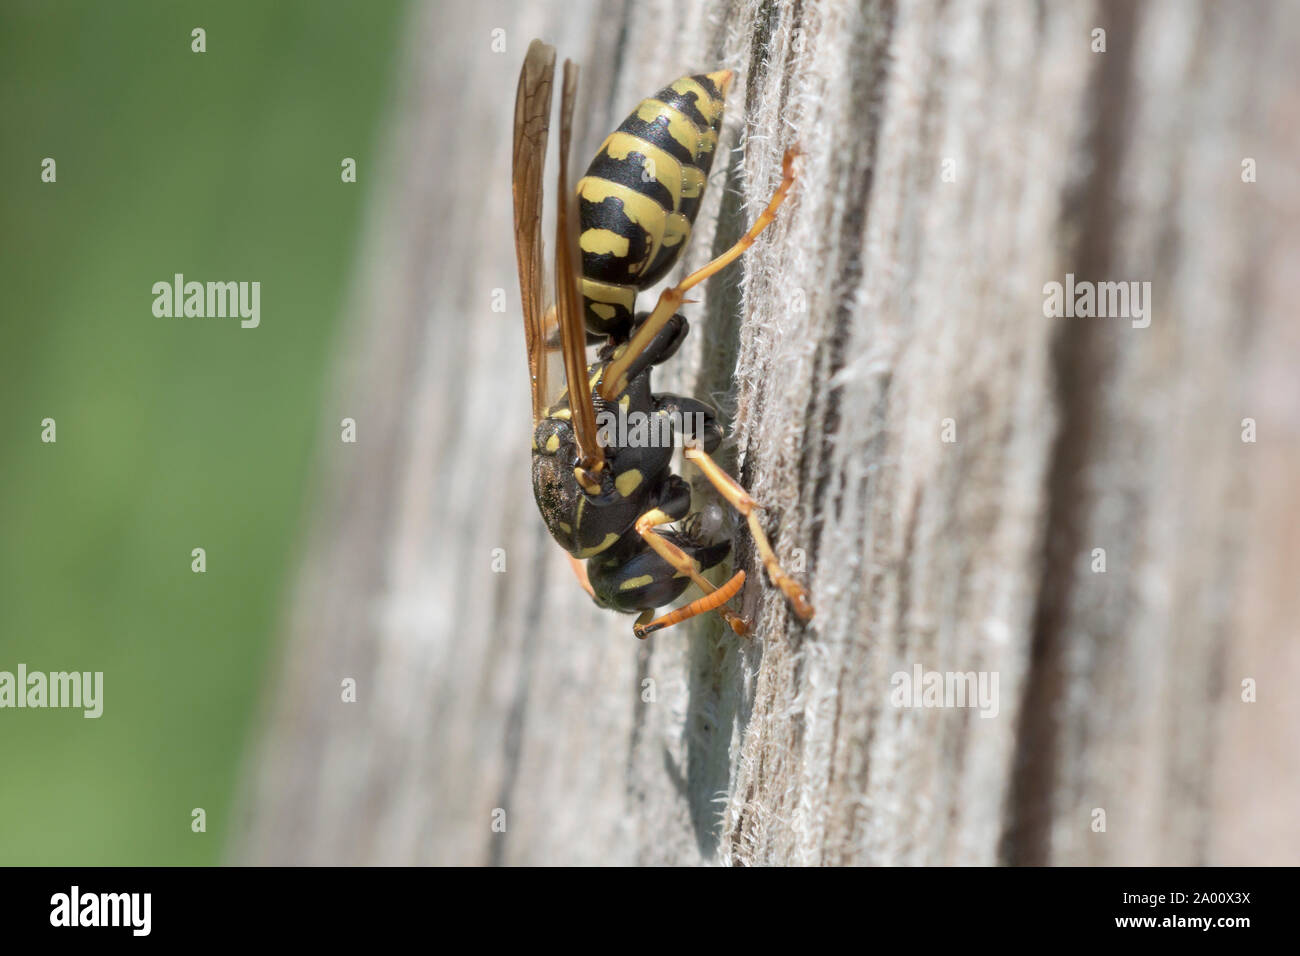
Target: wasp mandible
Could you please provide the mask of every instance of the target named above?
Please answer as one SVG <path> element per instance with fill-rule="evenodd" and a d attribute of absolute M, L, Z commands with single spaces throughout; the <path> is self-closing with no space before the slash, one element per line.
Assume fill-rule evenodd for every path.
<path fill-rule="evenodd" d="M 726 559 L 732 543 L 703 541 L 688 482 L 670 470 L 675 442 L 601 438 L 596 417 L 610 412 L 675 429 L 685 447 L 683 454 L 745 519 L 769 577 L 805 621 L 814 613 L 803 588 L 781 566 L 758 519 L 759 504 L 710 457 L 723 438 L 714 409 L 696 399 L 651 391 L 651 369 L 676 353 L 688 331 L 687 319 L 677 312 L 688 291 L 738 258 L 771 222 L 793 186 L 795 150 L 785 153 L 782 180 L 763 213 L 730 249 L 661 294 L 652 312 L 635 313 L 636 294 L 656 283 L 676 264 L 689 238 L 717 145 L 725 97 L 734 75 L 728 70 L 682 77 L 643 101 L 604 142 L 584 177 L 570 190 L 568 166 L 578 69 L 569 59 L 564 64 L 560 120 L 554 306 L 546 305 L 542 232 L 543 173 L 549 130 L 556 57 L 554 48 L 534 39 L 521 69 L 515 108 L 513 166 L 514 226 L 532 391 L 532 477 L 536 501 L 550 534 L 566 551 L 581 584 L 600 606 L 639 615 L 633 629 L 638 638 L 709 611 L 718 611 L 737 634 L 747 634 L 747 622 L 725 606 L 745 582 L 743 570 L 717 588 L 701 574 Z M 549 350 L 559 344 L 566 386 L 554 400 L 550 393 Z M 694 582 L 705 596 L 655 619 L 653 610 L 676 600 Z M 595 363 L 587 364 L 587 340 L 600 344 Z"/>

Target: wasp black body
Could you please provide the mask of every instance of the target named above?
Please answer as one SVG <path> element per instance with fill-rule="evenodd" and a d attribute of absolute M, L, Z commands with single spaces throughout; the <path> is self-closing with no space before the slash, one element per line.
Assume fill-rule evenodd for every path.
<path fill-rule="evenodd" d="M 532 475 L 536 502 L 551 535 L 570 555 L 582 583 L 600 606 L 638 613 L 637 636 L 716 609 L 738 633 L 745 633 L 745 621 L 723 606 L 744 584 L 741 571 L 719 589 L 700 574 L 725 560 L 731 543 L 704 541 L 691 508 L 691 486 L 670 468 L 677 442 L 728 502 L 746 517 L 766 569 L 803 618 L 813 615 L 802 588 L 781 569 L 757 520 L 758 505 L 709 457 L 723 437 L 714 410 L 696 399 L 652 392 L 651 370 L 674 355 L 688 331 L 687 320 L 675 311 L 687 290 L 738 257 L 769 222 L 793 183 L 792 153 L 787 154 L 782 184 L 763 215 L 733 248 L 662 295 L 652 313 L 635 313 L 636 294 L 657 282 L 678 262 L 689 237 L 716 149 L 730 71 L 685 76 L 644 100 L 605 141 L 577 187 L 574 205 L 562 199 L 557 221 L 556 306 L 552 314 L 541 301 L 541 176 L 549 119 L 554 50 L 534 40 L 521 73 L 515 128 L 515 226 L 533 390 L 534 421 Z M 561 196 L 567 191 L 567 161 L 577 69 L 566 61 L 560 147 Z M 556 402 L 548 401 L 546 347 L 558 328 L 568 386 Z M 706 596 L 653 621 L 654 609 L 676 600 L 694 582 Z M 629 434 L 594 423 L 614 416 L 643 426 Z M 586 340 L 603 341 L 595 364 L 586 363 Z"/>
<path fill-rule="evenodd" d="M 532 472 L 535 497 L 544 520 L 554 539 L 578 560 L 588 559 L 587 573 L 597 604 L 628 613 L 663 606 L 677 599 L 692 581 L 656 553 L 636 529 L 637 519 L 656 512 L 675 522 L 690 516 L 691 492 L 689 484 L 670 469 L 675 444 L 662 440 L 669 435 L 698 443 L 710 454 L 723 438 L 713 409 L 692 398 L 652 393 L 651 368 L 673 356 L 689 328 L 679 314 L 652 342 L 613 405 L 595 398 L 597 412 L 618 410 L 624 420 L 655 423 L 642 431 L 656 440 L 646 442 L 613 436 L 603 446 L 607 463 L 591 492 L 584 490 L 573 475 L 578 458 L 567 395 L 538 424 L 534 434 Z M 660 533 L 706 571 L 722 562 L 730 552 L 730 543 L 708 544 L 683 531 Z M 598 384 L 608 360 L 590 366 L 591 377 Z M 678 429 L 694 425 L 690 432 L 682 436 Z"/>

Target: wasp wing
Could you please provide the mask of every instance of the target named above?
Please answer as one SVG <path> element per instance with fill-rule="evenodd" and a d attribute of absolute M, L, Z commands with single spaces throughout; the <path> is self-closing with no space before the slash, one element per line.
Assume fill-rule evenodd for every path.
<path fill-rule="evenodd" d="M 562 345 L 572 424 L 582 466 L 590 470 L 599 470 L 605 458 L 599 444 L 586 357 L 586 337 L 579 283 L 581 260 L 578 239 L 578 201 L 569 181 L 568 167 L 574 108 L 577 93 L 578 67 L 567 59 L 564 66 L 561 112 L 559 164 L 559 202 L 557 207 L 556 310 Z"/>
<path fill-rule="evenodd" d="M 514 204 L 514 230 L 531 386 L 534 425 L 545 413 L 549 397 L 547 346 L 547 316 L 542 228 L 543 194 L 543 175 L 548 139 L 556 55 L 555 48 L 534 39 L 528 49 L 520 74 L 516 97 L 513 144 L 512 189 Z"/>

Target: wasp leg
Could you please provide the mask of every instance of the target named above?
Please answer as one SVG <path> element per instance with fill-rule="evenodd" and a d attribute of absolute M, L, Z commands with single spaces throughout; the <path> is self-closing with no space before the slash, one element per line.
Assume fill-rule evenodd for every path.
<path fill-rule="evenodd" d="M 647 345 L 629 366 L 625 375 L 629 383 L 647 368 L 664 363 L 677 352 L 689 332 L 689 322 L 682 314 L 673 314 L 660 331 Z M 612 339 L 608 341 L 609 348 L 601 357 L 608 358 L 618 358 L 626 351 L 627 344 L 614 344 Z M 640 313 L 637 317 L 637 322 L 643 322 L 651 313 Z"/>
<path fill-rule="evenodd" d="M 593 588 L 590 582 L 587 570 L 585 564 L 568 552 L 564 553 L 579 583 L 589 596 L 594 600 L 596 596 Z"/>
<path fill-rule="evenodd" d="M 723 269 L 750 248 L 764 229 L 774 221 L 777 210 L 787 197 L 795 181 L 794 162 L 800 151 L 792 148 L 785 153 L 783 160 L 783 178 L 764 211 L 745 234 L 730 248 L 678 284 L 663 291 L 652 313 L 638 328 L 621 356 L 613 360 L 606 369 L 598 392 L 603 399 L 609 400 L 620 393 L 626 386 L 628 369 L 671 318 L 684 300 L 687 291 Z"/>
<path fill-rule="evenodd" d="M 808 600 L 804 588 L 788 575 L 781 566 L 758 520 L 757 512 L 762 508 L 735 480 L 719 467 L 707 453 L 700 449 L 688 447 L 684 451 L 685 458 L 693 462 L 724 498 L 746 518 L 754 541 L 772 584 L 780 589 L 791 603 L 800 618 L 807 621 L 814 616 L 814 609 Z"/>
<path fill-rule="evenodd" d="M 650 633 L 682 622 L 698 615 L 717 609 L 740 591 L 745 579 L 745 572 L 739 571 L 720 588 L 686 605 L 656 619 L 649 620 L 654 610 L 648 610 L 642 613 L 634 625 L 634 635 L 640 639 L 645 639 Z"/>
<path fill-rule="evenodd" d="M 677 520 L 657 507 L 642 515 L 635 523 L 635 530 L 658 555 L 678 572 L 687 576 L 709 597 L 718 589 L 701 575 L 694 562 L 681 548 L 656 532 L 653 528 Z M 748 626 L 744 619 L 727 608 L 718 606 L 717 610 L 737 635 L 747 634 Z M 644 622 L 638 620 L 638 625 Z"/>

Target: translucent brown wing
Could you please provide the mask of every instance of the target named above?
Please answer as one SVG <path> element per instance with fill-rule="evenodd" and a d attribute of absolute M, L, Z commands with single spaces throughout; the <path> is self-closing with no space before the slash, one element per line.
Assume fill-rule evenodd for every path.
<path fill-rule="evenodd" d="M 556 313 L 561 337 L 572 424 L 582 466 L 597 471 L 605 459 L 599 445 L 585 352 L 586 337 L 579 283 L 581 260 L 578 243 L 578 216 L 577 199 L 567 174 L 574 107 L 577 93 L 578 67 L 570 61 L 565 60 L 561 109 L 556 252 Z"/>
<path fill-rule="evenodd" d="M 547 352 L 547 311 L 543 240 L 542 236 L 543 176 L 548 139 L 556 54 L 553 47 L 535 39 L 529 46 L 520 74 L 515 107 L 512 180 L 515 238 L 531 387 L 534 425 L 544 415 L 550 398 Z"/>

